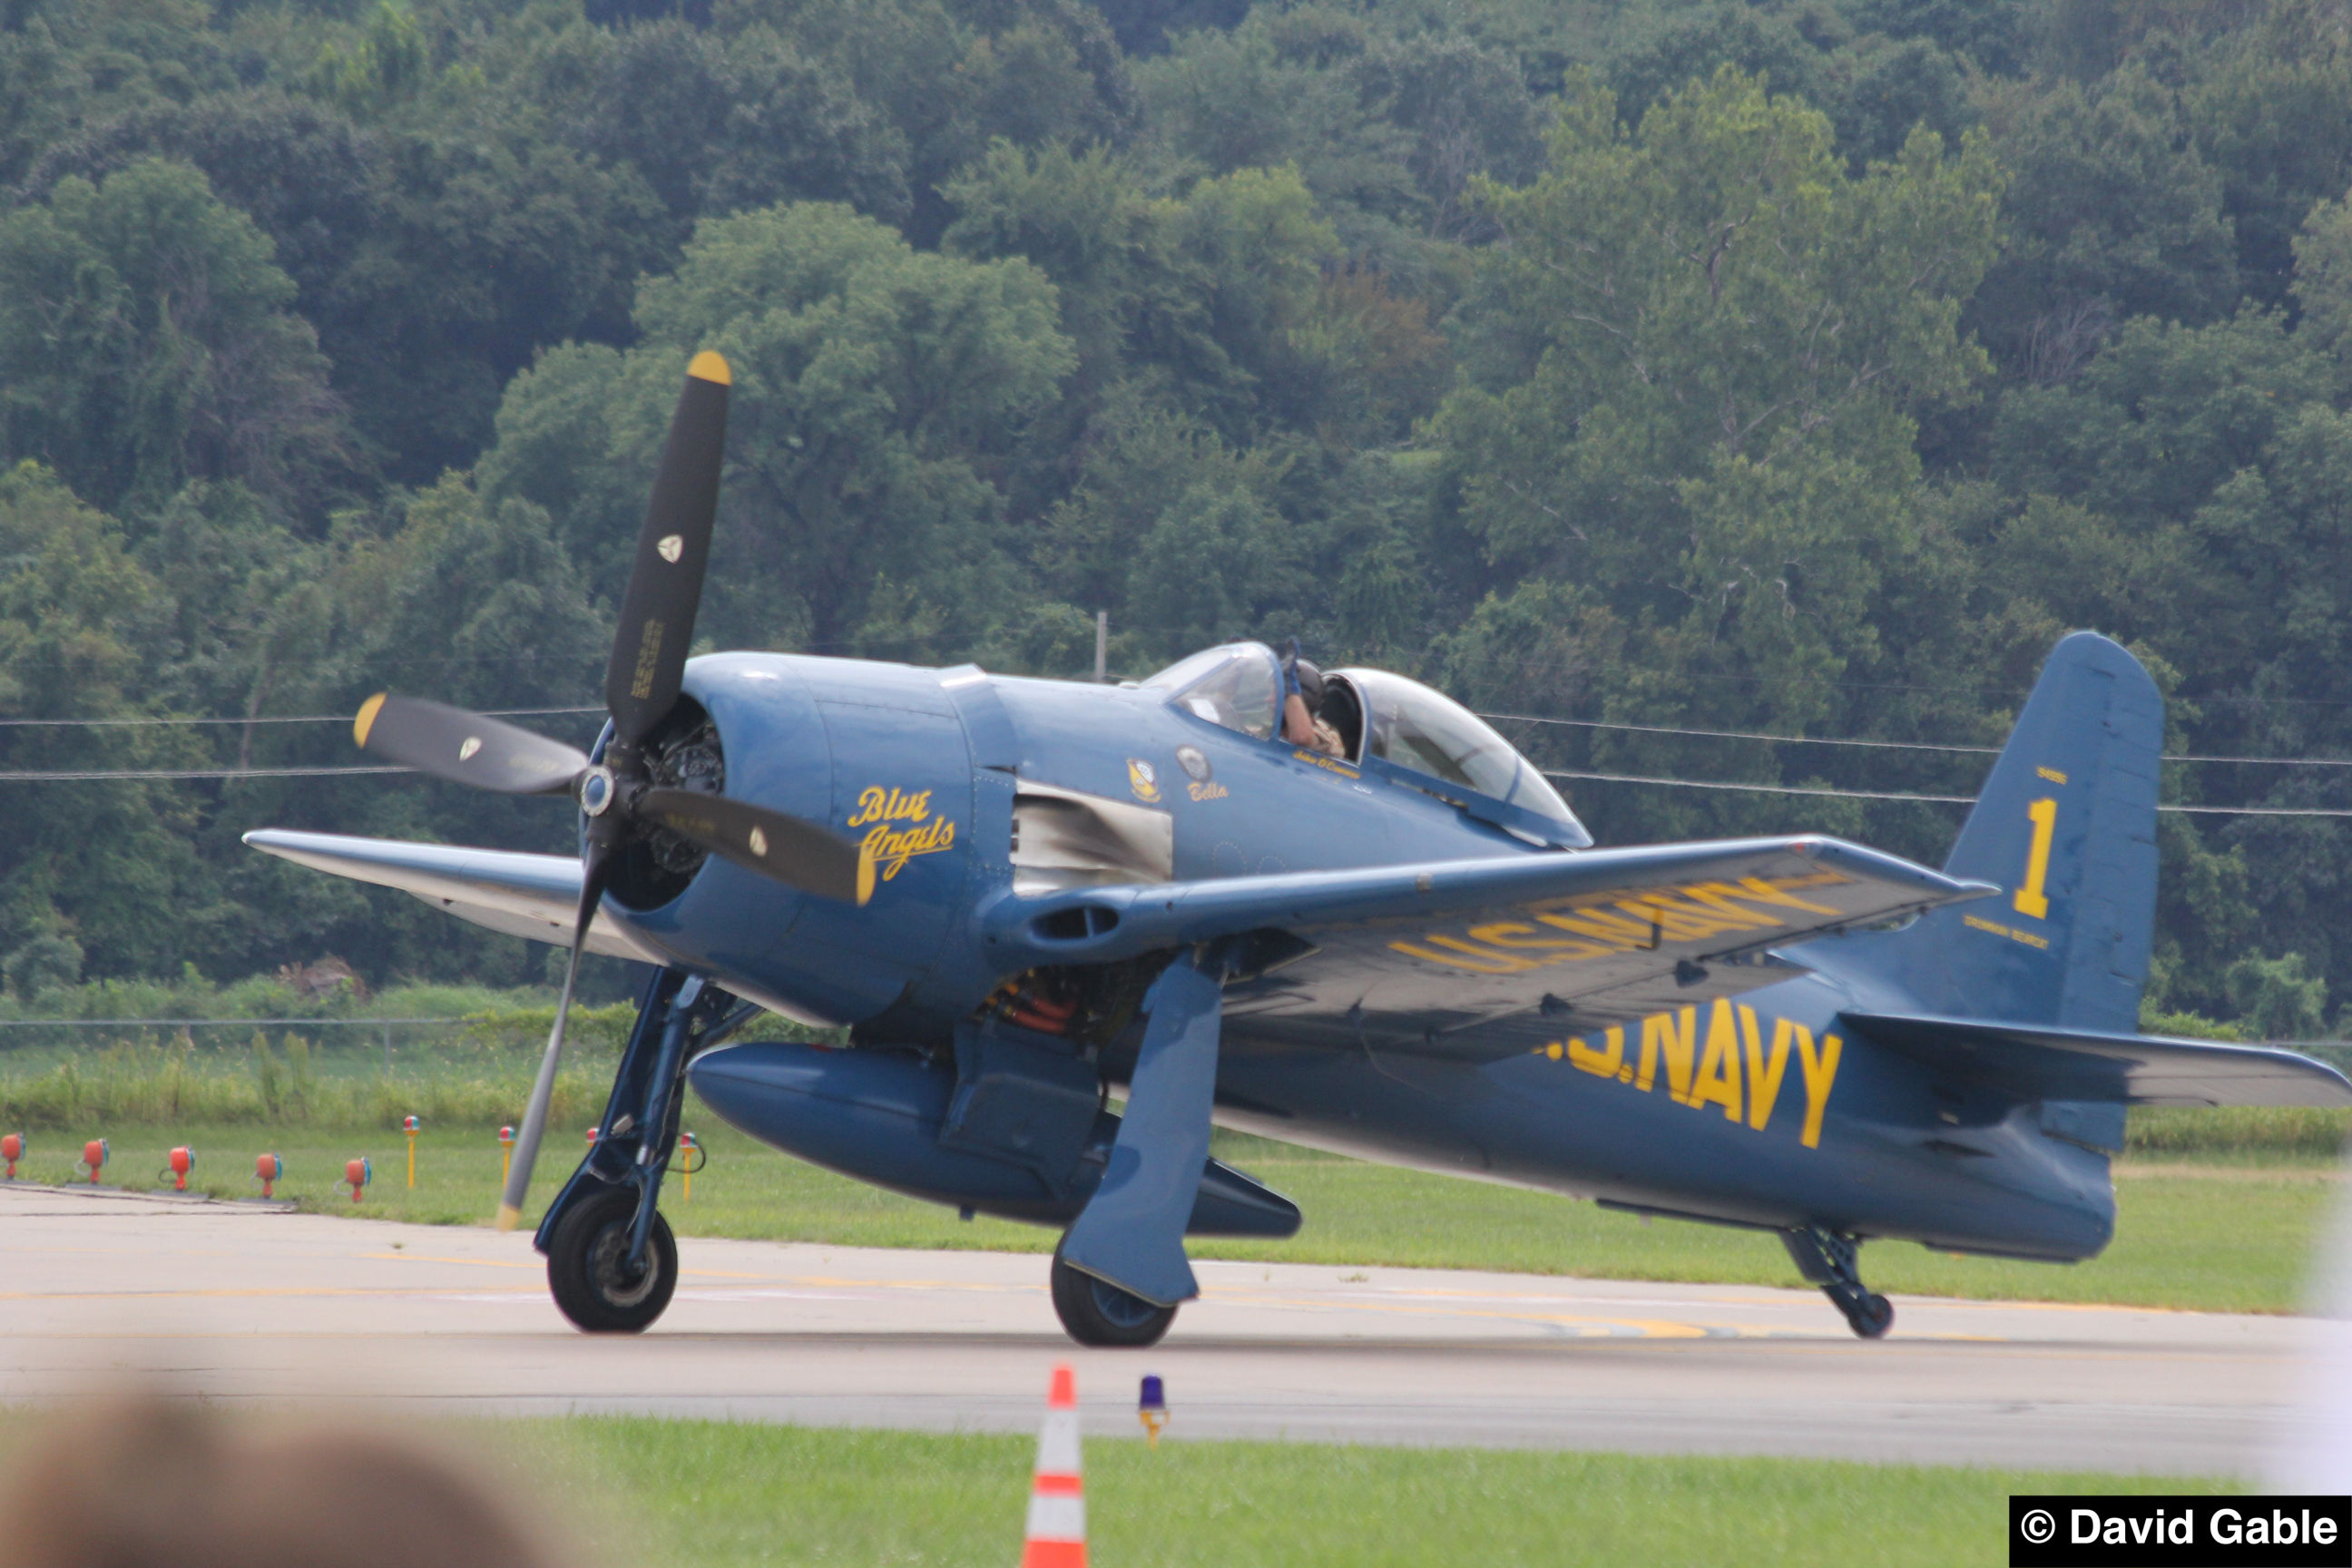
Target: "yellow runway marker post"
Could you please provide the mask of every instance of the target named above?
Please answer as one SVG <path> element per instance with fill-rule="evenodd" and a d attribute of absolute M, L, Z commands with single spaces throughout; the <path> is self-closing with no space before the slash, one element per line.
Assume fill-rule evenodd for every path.
<path fill-rule="evenodd" d="M 407 1142 L 406 1184 L 412 1190 L 416 1186 L 415 1171 L 416 1141 L 420 1129 L 419 1118 L 412 1114 L 404 1118 L 403 1128 Z"/>
<path fill-rule="evenodd" d="M 1156 1450 L 1159 1438 L 1169 1419 L 1162 1379 L 1157 1375 L 1145 1375 L 1141 1380 L 1139 1405 L 1139 1418 L 1147 1434 L 1149 1446 Z"/>

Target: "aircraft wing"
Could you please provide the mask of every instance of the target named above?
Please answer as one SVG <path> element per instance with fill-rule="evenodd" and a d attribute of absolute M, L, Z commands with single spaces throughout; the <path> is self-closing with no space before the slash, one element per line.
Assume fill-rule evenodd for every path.
<path fill-rule="evenodd" d="M 2292 1051 L 2269 1047 L 2064 1028 L 2058 1026 L 1924 1016 L 1848 1013 L 1842 1016 L 1850 1028 L 1881 1044 L 1934 1067 L 2031 1099 L 2186 1106 L 2352 1106 L 2352 1082 L 2333 1067 Z"/>
<path fill-rule="evenodd" d="M 243 835 L 247 845 L 296 863 L 360 881 L 398 889 L 453 915 L 503 933 L 568 947 L 581 894 L 582 863 L 575 858 L 265 828 Z M 642 946 L 601 912 L 592 923 L 585 945 L 592 953 L 658 963 L 665 960 Z"/>
<path fill-rule="evenodd" d="M 1482 1058 L 1517 1054 L 1549 1039 L 1760 987 L 1802 971 L 1770 950 L 1996 890 L 1833 838 L 1804 837 L 1674 845 L 1157 885 L 1100 887 L 1003 899 L 988 915 L 987 939 L 1011 970 L 1034 964 L 1108 962 L 1223 938 L 1236 939 L 1237 973 L 1224 990 L 1224 1016 L 1237 1030 L 1288 1042 Z"/>

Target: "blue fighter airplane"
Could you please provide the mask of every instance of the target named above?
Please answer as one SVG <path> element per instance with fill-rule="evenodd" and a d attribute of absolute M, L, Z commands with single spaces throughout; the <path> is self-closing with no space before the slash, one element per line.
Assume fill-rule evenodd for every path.
<path fill-rule="evenodd" d="M 304 865 L 407 891 L 488 928 L 570 945 L 561 1004 L 527 1110 L 499 1217 L 513 1226 L 526 1197 L 583 950 L 653 965 L 595 1142 L 538 1226 L 554 1300 L 584 1331 L 637 1331 L 663 1312 L 677 1279 L 677 1247 L 657 1204 L 687 1085 L 744 1132 L 833 1170 L 940 1204 L 1063 1228 L 1050 1293 L 1066 1331 L 1087 1345 L 1151 1344 L 1196 1290 L 1185 1236 L 1289 1237 L 1302 1221 L 1290 1201 L 1209 1155 L 1213 1122 L 1362 1158 L 1592 1198 L 1610 1207 L 1773 1231 L 1861 1336 L 1885 1334 L 1894 1315 L 1856 1270 L 1863 1238 L 2057 1262 L 2095 1256 L 2111 1237 L 2126 1104 L 2352 1104 L 2352 1082 L 2292 1052 L 2140 1036 L 2135 1029 L 2151 942 L 2161 699 L 2144 669 L 2116 643 L 2083 632 L 2057 645 L 1941 872 L 1819 835 L 1600 849 L 1538 770 L 1470 712 L 1422 684 L 1370 668 L 1330 671 L 1319 711 L 1338 742 L 1298 743 L 1282 660 L 1258 643 L 1212 647 L 1135 685 L 1106 686 L 763 652 L 688 657 L 719 486 L 729 368 L 709 352 L 693 359 L 657 473 L 606 679 L 610 721 L 591 755 L 499 721 L 401 696 L 372 698 L 355 725 L 367 751 L 460 784 L 571 797 L 582 817 L 576 858 L 269 829 L 247 842 Z M 846 1045 L 723 1041 L 764 1013 L 846 1030 Z"/>

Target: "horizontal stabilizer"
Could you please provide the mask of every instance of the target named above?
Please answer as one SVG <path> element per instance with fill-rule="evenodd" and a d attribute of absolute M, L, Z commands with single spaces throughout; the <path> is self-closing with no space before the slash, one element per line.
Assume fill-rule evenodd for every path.
<path fill-rule="evenodd" d="M 2025 1024 L 1928 1016 L 1845 1013 L 1842 1021 L 1856 1033 L 1928 1066 L 2029 1100 L 2107 1101 L 2179 1106 L 2352 1106 L 2352 1081 L 2326 1063 L 2284 1049 Z"/>
<path fill-rule="evenodd" d="M 581 894 L 582 867 L 579 858 L 290 830 L 261 829 L 245 834 L 246 845 L 304 866 L 356 880 L 397 889 L 468 921 L 507 934 L 568 947 Z M 590 928 L 584 949 L 602 955 L 660 963 L 664 958 L 643 947 L 600 912 Z"/>

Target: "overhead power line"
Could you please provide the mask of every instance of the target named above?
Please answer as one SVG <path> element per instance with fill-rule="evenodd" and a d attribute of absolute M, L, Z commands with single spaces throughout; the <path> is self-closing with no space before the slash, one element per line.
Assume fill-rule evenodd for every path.
<path fill-rule="evenodd" d="M 1490 721 L 1515 721 L 1608 731 L 1828 746 L 1988 755 L 1999 755 L 2000 747 L 1788 735 L 1566 719 L 1508 713 L 1483 713 L 1478 716 Z M 2294 758 L 2166 753 L 2159 759 L 2165 762 L 2337 767 L 2352 767 L 2352 758 Z"/>
<path fill-rule="evenodd" d="M 74 770 L 36 771 L 0 771 L 0 783 L 89 782 L 122 780 L 224 780 L 399 773 L 413 771 L 392 764 L 267 768 Z"/>
<path fill-rule="evenodd" d="M 1976 797 L 1964 795 L 1853 790 L 1821 787 L 1761 784 L 1716 781 L 1701 781 L 1601 773 L 1544 770 L 1547 778 L 1719 790 L 1742 791 L 1786 795 L 1958 804 L 1971 804 Z"/>
<path fill-rule="evenodd" d="M 354 721 L 352 713 L 286 716 L 277 715 L 245 718 L 194 717 L 154 717 L 89 719 L 0 719 L 0 728 L 125 728 L 328 723 L 349 725 Z M 531 708 L 483 710 L 486 716 L 511 717 L 573 715 L 604 712 L 600 707 L 568 707 L 564 708 Z"/>
<path fill-rule="evenodd" d="M 1509 713 L 1482 713 L 1477 716 L 1491 721 L 1513 721 L 1599 730 L 1707 738 L 1736 739 L 1780 742 L 1974 754 L 1997 754 L 1997 747 L 1781 735 L 1767 733 L 1564 719 Z"/>
<path fill-rule="evenodd" d="M 1575 771 L 1543 770 L 1547 778 L 1798 795 L 1972 805 L 1977 796 L 1902 792 L 1888 792 L 1696 780 Z M 2241 816 L 2352 817 L 2352 809 L 2182 805 L 2158 805 L 2158 812 Z"/>

